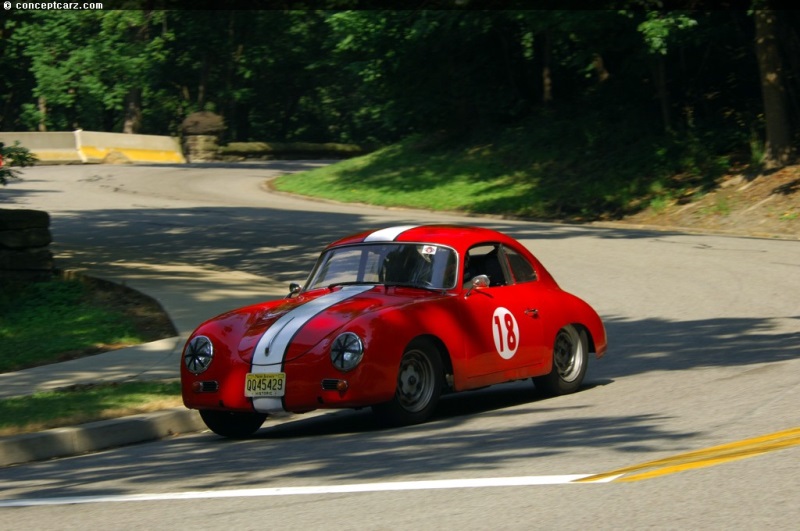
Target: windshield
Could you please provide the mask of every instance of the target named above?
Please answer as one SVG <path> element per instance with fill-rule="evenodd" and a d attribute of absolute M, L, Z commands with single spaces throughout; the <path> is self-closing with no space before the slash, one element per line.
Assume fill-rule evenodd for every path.
<path fill-rule="evenodd" d="M 404 285 L 436 289 L 450 289 L 455 287 L 457 256 L 453 249 L 439 245 L 411 243 L 371 243 L 335 248 L 327 251 L 319 258 L 306 286 L 307 290 L 339 284 L 368 283 L 395 285 Z"/>

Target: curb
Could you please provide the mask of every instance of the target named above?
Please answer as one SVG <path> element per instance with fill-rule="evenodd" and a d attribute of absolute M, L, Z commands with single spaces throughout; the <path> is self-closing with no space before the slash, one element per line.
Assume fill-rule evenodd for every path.
<path fill-rule="evenodd" d="M 179 434 L 203 431 L 206 427 L 197 411 L 180 407 L 144 414 L 94 422 L 72 427 L 56 428 L 28 434 L 0 438 L 0 467 L 88 453 L 110 448 L 155 440 Z"/>

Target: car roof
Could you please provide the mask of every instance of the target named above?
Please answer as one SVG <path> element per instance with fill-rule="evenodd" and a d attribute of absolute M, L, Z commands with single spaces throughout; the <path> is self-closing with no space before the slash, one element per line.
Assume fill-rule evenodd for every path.
<path fill-rule="evenodd" d="M 518 243 L 508 236 L 493 230 L 479 227 L 455 225 L 404 225 L 358 233 L 338 240 L 330 244 L 327 248 L 365 242 L 412 242 L 429 243 L 450 246 L 458 250 L 465 249 L 477 244 L 486 242 L 507 243 Z"/>

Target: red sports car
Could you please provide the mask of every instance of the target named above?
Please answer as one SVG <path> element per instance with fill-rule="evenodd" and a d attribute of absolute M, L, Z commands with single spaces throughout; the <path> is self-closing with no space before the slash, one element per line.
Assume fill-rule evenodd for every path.
<path fill-rule="evenodd" d="M 388 425 L 419 424 L 430 417 L 441 395 L 530 377 L 542 392 L 555 396 L 576 391 L 584 379 L 590 351 L 600 358 L 608 348 L 604 326 L 597 313 L 584 301 L 560 289 L 546 269 L 522 244 L 501 233 L 483 228 L 436 225 L 432 226 L 400 226 L 357 234 L 334 242 L 323 251 L 304 286 L 293 284 L 287 298 L 240 308 L 205 322 L 191 335 L 183 351 L 181 369 L 183 404 L 198 410 L 207 426 L 218 435 L 237 438 L 254 434 L 270 413 L 285 412 L 301 413 L 323 408 L 356 408 L 368 406 Z"/>

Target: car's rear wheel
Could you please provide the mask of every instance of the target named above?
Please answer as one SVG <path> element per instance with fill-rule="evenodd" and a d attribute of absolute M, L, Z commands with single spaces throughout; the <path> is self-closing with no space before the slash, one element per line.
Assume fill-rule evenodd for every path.
<path fill-rule="evenodd" d="M 568 394 L 577 391 L 583 382 L 588 363 L 588 342 L 584 332 L 580 331 L 573 325 L 568 325 L 561 329 L 556 336 L 553 349 L 553 360 L 551 372 L 544 376 L 532 378 L 536 387 L 545 394 L 553 396 Z"/>
<path fill-rule="evenodd" d="M 267 414 L 240 412 L 233 412 L 213 410 L 200 410 L 200 414 L 202 419 L 208 428 L 215 433 L 225 437 L 238 439 L 247 437 L 255 433 L 261 426 L 267 417 Z"/>
<path fill-rule="evenodd" d="M 413 342 L 408 346 L 403 355 L 400 363 L 395 394 L 391 401 L 373 406 L 373 410 L 381 422 L 395 426 L 417 424 L 425 421 L 430 417 L 441 395 L 443 386 L 443 372 L 441 354 L 436 346 L 430 341 L 421 339 Z"/>

